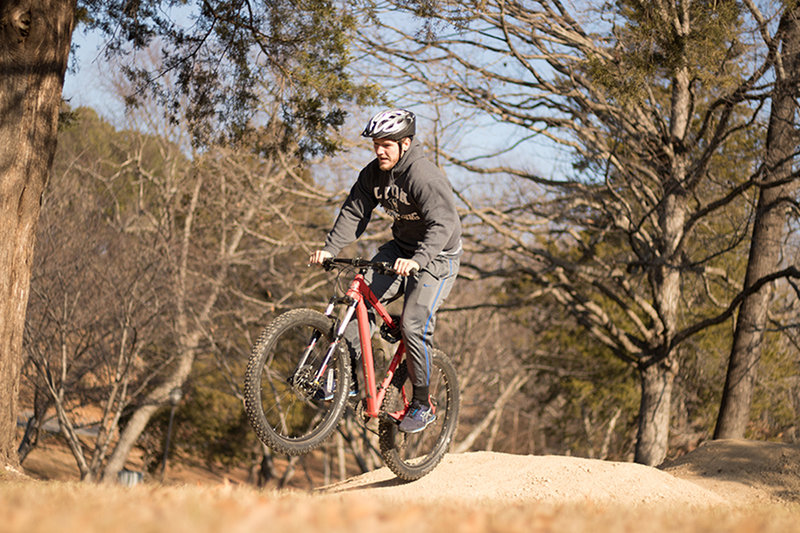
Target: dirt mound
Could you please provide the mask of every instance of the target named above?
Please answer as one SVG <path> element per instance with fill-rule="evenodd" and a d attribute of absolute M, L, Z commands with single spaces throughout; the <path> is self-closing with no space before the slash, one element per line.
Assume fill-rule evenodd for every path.
<path fill-rule="evenodd" d="M 677 504 L 683 506 L 714 506 L 726 504 L 725 498 L 710 490 L 657 469 L 636 464 L 557 456 L 527 456 L 488 452 L 449 454 L 432 473 L 410 485 L 397 480 L 388 469 L 383 468 L 322 489 L 327 494 L 351 494 L 356 491 L 368 491 L 370 498 L 377 497 L 397 502 L 426 500 L 443 503 L 456 502 L 469 505 L 530 503 L 535 502 L 553 504 L 591 503 L 601 505 Z"/>
<path fill-rule="evenodd" d="M 634 464 L 559 456 L 527 456 L 490 452 L 475 452 L 448 455 L 431 474 L 411 484 L 400 481 L 385 467 L 315 491 L 317 496 L 339 498 L 356 497 L 377 498 L 390 502 L 468 503 L 475 507 L 538 502 L 559 505 L 595 503 L 599 506 L 651 507 L 655 504 L 676 504 L 681 506 L 712 507 L 722 504 L 800 504 L 800 445 L 741 440 L 708 441 L 691 452 L 658 468 Z M 26 472 L 38 479 L 78 480 L 77 472 L 70 454 L 63 446 L 47 446 L 34 451 L 25 464 Z M 244 483 L 245 473 L 234 478 L 229 475 L 181 475 L 177 467 L 169 472 L 171 483 L 211 486 L 229 481 L 234 484 Z M 9 480 L 9 473 L 0 479 Z"/>
<path fill-rule="evenodd" d="M 631 506 L 658 504 L 697 507 L 759 503 L 784 503 L 800 501 L 800 446 L 741 440 L 710 441 L 677 460 L 656 468 L 635 464 L 559 456 L 526 456 L 489 452 L 477 452 L 448 455 L 432 473 L 410 485 L 398 480 L 386 467 L 322 489 L 323 494 L 346 495 L 367 491 L 370 498 L 375 497 L 399 503 L 424 499 L 434 502 L 467 502 L 474 505 L 523 503 L 620 505 Z"/>
<path fill-rule="evenodd" d="M 772 502 L 776 503 L 789 502 L 800 502 L 800 445 L 744 440 L 718 440 L 705 442 L 695 450 L 675 460 L 660 466 L 664 471 L 672 475 L 692 482 L 734 501 L 755 503 Z"/>
<path fill-rule="evenodd" d="M 712 441 L 659 469 L 635 464 L 556 456 L 525 456 L 488 452 L 451 454 L 429 475 L 413 483 L 401 483 L 385 467 L 315 492 L 258 490 L 244 484 L 209 480 L 176 484 L 143 483 L 131 488 L 60 481 L 46 482 L 0 478 L 0 523 L 5 533 L 114 531 L 120 533 L 174 531 L 247 533 L 261 530 L 338 533 L 376 529 L 386 533 L 397 531 L 471 533 L 548 531 L 606 533 L 644 530 L 653 533 L 728 531 L 771 533 L 800 532 L 800 507 L 797 503 L 800 492 L 800 446 L 748 441 Z"/>

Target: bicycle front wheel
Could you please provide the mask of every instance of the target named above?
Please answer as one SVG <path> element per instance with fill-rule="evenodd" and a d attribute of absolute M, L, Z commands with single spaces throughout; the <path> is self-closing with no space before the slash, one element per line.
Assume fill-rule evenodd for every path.
<path fill-rule="evenodd" d="M 400 478 L 409 481 L 419 479 L 433 470 L 448 451 L 457 426 L 460 403 L 460 396 L 455 368 L 448 356 L 439 350 L 433 349 L 432 354 L 430 385 L 430 398 L 435 410 L 436 418 L 424 431 L 411 434 L 400 432 L 398 428 L 398 421 L 390 415 L 401 412 L 413 394 L 405 360 L 398 368 L 384 399 L 379 427 L 379 440 L 381 455 L 387 467 Z"/>
<path fill-rule="evenodd" d="M 253 348 L 247 368 L 244 387 L 245 409 L 250 423 L 261 441 L 277 453 L 300 455 L 319 447 L 334 431 L 343 415 L 350 386 L 349 358 L 339 346 L 331 348 L 333 321 L 318 311 L 307 309 L 296 309 L 280 315 L 264 330 Z M 323 364 L 328 351 L 332 351 L 328 364 Z"/>

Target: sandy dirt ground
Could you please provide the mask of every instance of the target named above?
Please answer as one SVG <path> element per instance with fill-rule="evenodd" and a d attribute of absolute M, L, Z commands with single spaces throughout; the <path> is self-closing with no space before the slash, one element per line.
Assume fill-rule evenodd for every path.
<path fill-rule="evenodd" d="M 411 484 L 401 483 L 385 468 L 374 471 L 322 489 L 323 494 L 360 494 L 397 502 L 418 501 L 420 495 L 434 502 L 460 501 L 468 505 L 525 503 L 648 506 L 655 504 L 674 504 L 680 507 L 708 507 L 765 503 L 790 504 L 800 503 L 800 446 L 750 441 L 719 440 L 707 443 L 676 461 L 654 468 L 636 464 L 557 456 L 526 456 L 487 452 L 476 452 L 447 456 L 431 474 Z"/>
<path fill-rule="evenodd" d="M 311 492 L 262 490 L 231 482 L 170 484 L 147 482 L 131 488 L 64 481 L 36 481 L 28 477 L 0 473 L 0 533 L 32 533 L 57 531 L 65 533 L 232 532 L 359 532 L 468 533 L 559 532 L 614 533 L 618 532 L 681 533 L 728 531 L 740 533 L 800 533 L 800 446 L 750 441 L 713 441 L 660 468 L 624 463 L 558 456 L 524 456 L 482 451 L 448 455 L 430 475 L 411 483 L 400 482 L 385 468 Z"/>

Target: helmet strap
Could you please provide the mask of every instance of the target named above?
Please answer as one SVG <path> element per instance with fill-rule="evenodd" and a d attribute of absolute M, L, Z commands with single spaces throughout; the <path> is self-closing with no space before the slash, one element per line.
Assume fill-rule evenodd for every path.
<path fill-rule="evenodd" d="M 399 151 L 400 155 L 399 154 L 399 159 L 402 159 L 403 155 L 407 152 L 408 149 L 403 147 L 404 141 L 406 139 L 411 139 L 411 137 L 405 137 L 401 139 L 396 141 L 398 144 Z M 409 149 L 411 143 L 409 141 Z"/>

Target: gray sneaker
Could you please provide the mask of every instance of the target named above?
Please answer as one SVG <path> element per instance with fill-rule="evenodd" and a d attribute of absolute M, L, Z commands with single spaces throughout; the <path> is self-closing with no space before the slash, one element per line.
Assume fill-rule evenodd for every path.
<path fill-rule="evenodd" d="M 414 433 L 422 431 L 436 419 L 432 406 L 423 404 L 416 401 L 412 401 L 406 414 L 399 425 L 399 430 L 406 433 Z"/>

